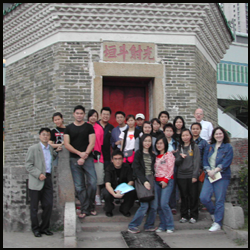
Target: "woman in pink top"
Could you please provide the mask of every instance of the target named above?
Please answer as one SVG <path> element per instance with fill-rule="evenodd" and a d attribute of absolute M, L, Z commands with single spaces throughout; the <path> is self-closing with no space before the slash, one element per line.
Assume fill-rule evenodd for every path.
<path fill-rule="evenodd" d="M 88 123 L 89 123 L 94 126 L 93 127 L 95 132 L 96 138 L 95 145 L 93 149 L 93 152 L 97 151 L 101 154 L 97 156 L 101 158 L 99 158 L 99 161 L 95 159 L 94 160 L 95 169 L 97 177 L 97 188 L 95 200 L 96 205 L 101 205 L 100 190 L 100 185 L 103 185 L 104 183 L 104 160 L 102 151 L 103 139 L 104 135 L 104 131 L 102 127 L 97 123 L 98 118 L 98 114 L 96 110 L 92 109 L 88 111 Z"/>
<path fill-rule="evenodd" d="M 174 229 L 174 221 L 171 209 L 169 206 L 170 197 L 172 193 L 174 181 L 173 179 L 174 175 L 175 158 L 172 152 L 168 152 L 168 142 L 165 135 L 158 137 L 155 144 L 157 153 L 156 159 L 154 167 L 155 173 L 155 198 L 154 203 L 155 211 L 157 211 L 157 206 L 159 212 L 160 220 L 160 224 L 156 232 L 161 232 L 165 231 L 168 233 L 173 233 Z"/>

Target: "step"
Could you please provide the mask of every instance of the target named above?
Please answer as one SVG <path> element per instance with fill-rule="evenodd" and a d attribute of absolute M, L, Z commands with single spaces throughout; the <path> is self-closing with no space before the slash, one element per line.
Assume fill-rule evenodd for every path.
<path fill-rule="evenodd" d="M 119 206 L 121 205 L 115 205 L 115 207 L 113 211 L 113 217 L 107 217 L 103 208 L 104 205 L 98 206 L 95 207 L 98 214 L 96 215 L 98 216 L 88 216 L 83 219 L 77 219 L 81 222 L 94 222 L 104 223 L 107 222 L 125 222 L 129 223 L 133 217 L 140 205 L 136 204 L 130 209 L 131 217 L 126 217 L 122 215 L 119 211 Z M 211 219 L 209 213 L 205 210 L 206 211 L 201 211 L 199 214 L 199 221 L 201 221 L 205 219 L 209 221 L 211 221 Z M 177 206 L 177 214 L 172 216 L 174 217 L 174 221 L 179 221 L 180 217 L 179 209 Z M 81 214 L 80 213 L 80 210 L 76 210 L 77 215 Z M 157 213 L 156 221 L 159 221 L 159 216 Z"/>

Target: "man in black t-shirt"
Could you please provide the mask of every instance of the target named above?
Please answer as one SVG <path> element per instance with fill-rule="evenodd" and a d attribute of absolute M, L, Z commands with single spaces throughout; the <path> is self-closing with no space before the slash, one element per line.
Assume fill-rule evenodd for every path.
<path fill-rule="evenodd" d="M 104 209 L 106 212 L 106 216 L 111 217 L 113 216 L 112 210 L 115 208 L 113 203 L 114 199 L 123 199 L 123 202 L 121 203 L 119 211 L 125 216 L 128 217 L 131 215 L 129 211 L 133 206 L 134 202 L 136 198 L 136 191 L 134 190 L 124 194 L 121 194 L 121 191 L 117 190 L 116 192 L 114 191 L 117 186 L 122 183 L 126 183 L 129 185 L 133 186 L 134 183 L 133 178 L 133 173 L 132 169 L 129 164 L 123 162 L 123 154 L 119 149 L 112 152 L 112 163 L 106 168 L 104 182 L 105 180 L 105 187 L 103 191 L 103 197 L 105 201 L 105 205 Z"/>
<path fill-rule="evenodd" d="M 79 105 L 74 108 L 74 112 L 73 114 L 75 121 L 66 127 L 64 134 L 64 144 L 66 149 L 70 151 L 70 163 L 71 171 L 76 191 L 81 204 L 81 214 L 77 217 L 83 218 L 87 215 L 96 215 L 95 206 L 95 198 L 97 183 L 97 178 L 94 166 L 94 162 L 93 158 L 91 154 L 93 148 L 95 144 L 95 133 L 92 125 L 88 123 L 84 122 L 85 110 L 83 106 Z M 87 181 L 85 184 L 85 177 Z"/>

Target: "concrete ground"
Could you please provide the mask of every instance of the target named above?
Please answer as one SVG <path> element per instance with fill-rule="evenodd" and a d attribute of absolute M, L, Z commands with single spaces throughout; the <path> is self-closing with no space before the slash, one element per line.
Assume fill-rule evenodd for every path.
<path fill-rule="evenodd" d="M 241 241 L 236 242 L 230 239 L 226 233 L 222 231 L 211 233 L 204 229 L 202 230 L 176 230 L 173 234 L 159 233 L 157 234 L 172 248 L 243 248 L 248 248 L 248 241 L 243 245 L 239 245 Z M 48 236 L 44 235 L 40 238 L 35 238 L 31 232 L 3 232 L 3 248 L 64 248 L 64 243 L 63 232 L 55 232 L 53 236 Z M 120 232 L 84 232 L 84 234 L 78 236 L 78 248 L 127 248 L 126 243 L 122 237 Z"/>

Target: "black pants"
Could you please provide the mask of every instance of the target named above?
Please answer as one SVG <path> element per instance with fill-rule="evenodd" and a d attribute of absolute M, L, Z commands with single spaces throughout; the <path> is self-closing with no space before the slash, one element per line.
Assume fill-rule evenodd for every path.
<path fill-rule="evenodd" d="M 126 214 L 126 212 L 127 214 L 132 207 L 133 207 L 135 199 L 136 199 L 136 191 L 134 190 L 131 191 L 125 194 L 124 195 L 122 199 L 124 199 L 124 200 L 121 204 L 119 210 L 120 211 Z M 104 188 L 103 191 L 103 198 L 105 201 L 105 211 L 108 212 L 112 212 L 115 206 L 113 203 L 114 199 L 113 195 L 110 194 L 106 188 Z"/>
<path fill-rule="evenodd" d="M 180 207 L 181 216 L 187 219 L 191 218 L 198 219 L 198 182 L 192 183 L 192 178 L 184 179 L 177 178 L 177 182 L 179 189 L 181 197 L 181 209 Z M 188 210 L 190 207 L 190 217 L 188 211 Z"/>
<path fill-rule="evenodd" d="M 43 231 L 47 229 L 49 229 L 51 213 L 52 213 L 53 203 L 53 191 L 52 180 L 51 176 L 46 176 L 44 186 L 40 191 L 34 190 L 29 189 L 30 199 L 31 199 L 30 204 L 30 209 L 31 223 L 32 231 Z M 38 209 L 39 201 L 41 201 L 42 213 L 42 221 L 40 225 L 39 224 L 37 213 L 38 213 Z"/>

